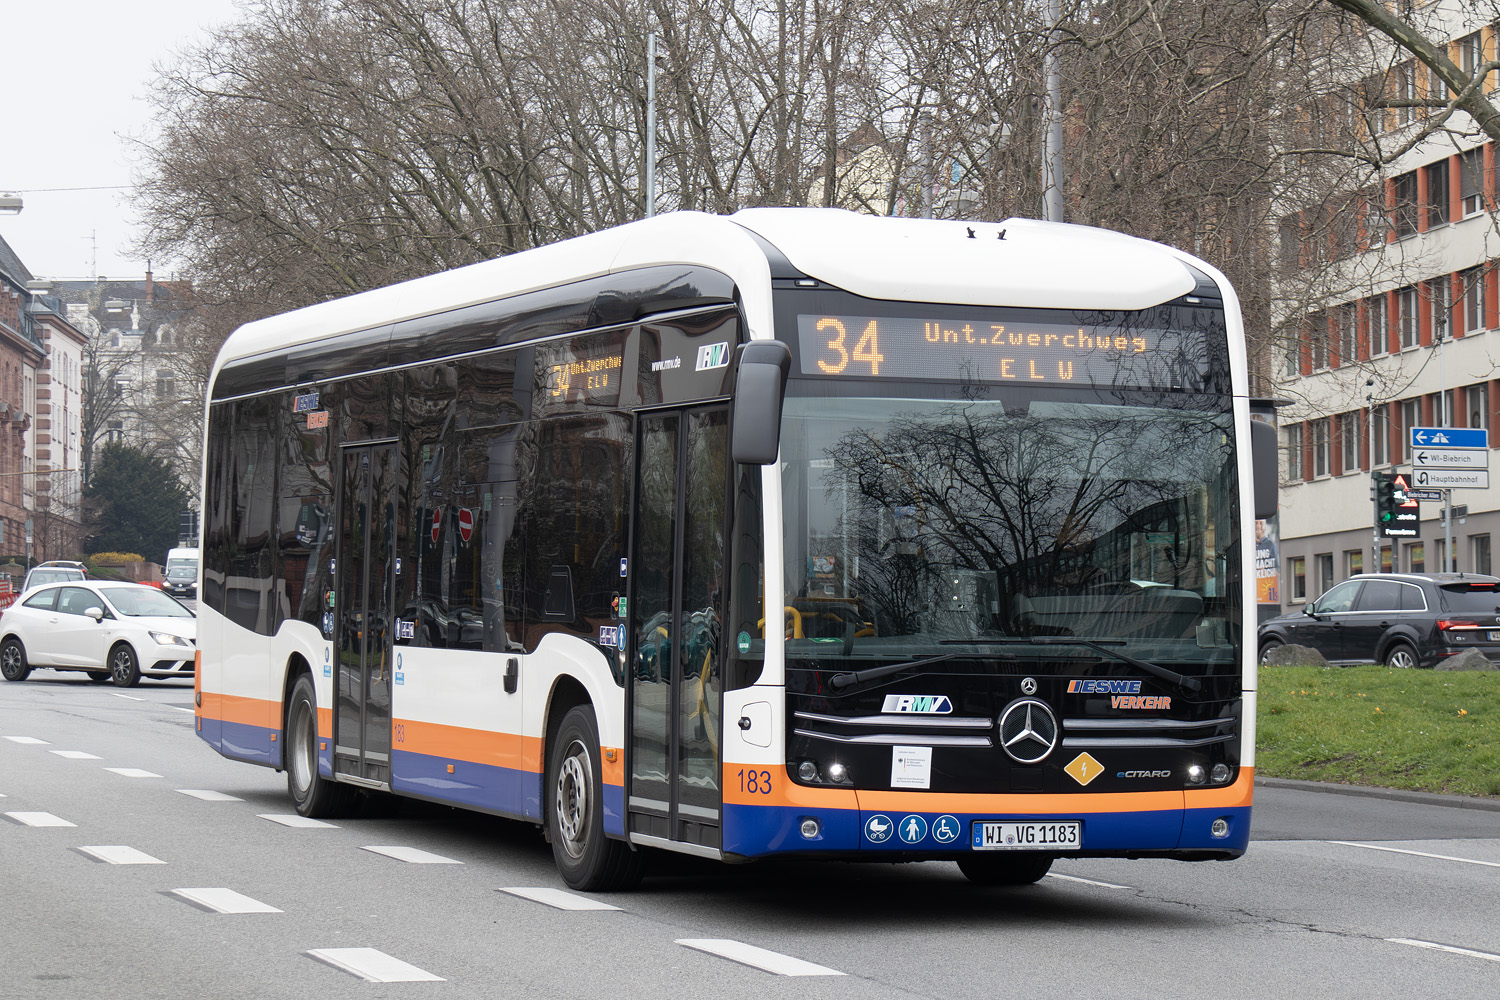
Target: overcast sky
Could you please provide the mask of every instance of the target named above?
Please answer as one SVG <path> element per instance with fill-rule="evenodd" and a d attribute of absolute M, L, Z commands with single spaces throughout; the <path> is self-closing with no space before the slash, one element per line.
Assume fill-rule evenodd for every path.
<path fill-rule="evenodd" d="M 7 110 L 0 147 L 0 193 L 18 192 L 26 203 L 21 215 L 0 215 L 0 233 L 34 275 L 53 278 L 140 277 L 147 264 L 129 250 L 135 222 L 130 190 L 48 191 L 43 189 L 128 187 L 133 178 L 127 139 L 146 136 L 150 110 L 144 99 L 156 65 L 200 40 L 206 28 L 238 19 L 236 0 L 39 0 L 30 3 L 5 1 L 0 26 L 5 48 L 0 60 L 0 96 Z M 171 262 L 152 262 L 158 278 L 171 272 Z"/>

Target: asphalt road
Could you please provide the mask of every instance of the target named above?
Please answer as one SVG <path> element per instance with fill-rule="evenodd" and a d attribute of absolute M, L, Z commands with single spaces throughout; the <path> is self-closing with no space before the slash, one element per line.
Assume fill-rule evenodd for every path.
<path fill-rule="evenodd" d="M 672 856 L 658 859 L 635 893 L 587 896 L 562 891 L 548 848 L 533 827 L 419 803 L 381 801 L 360 816 L 317 827 L 291 827 L 282 774 L 221 759 L 193 735 L 190 685 L 148 681 L 127 692 L 40 670 L 26 683 L 0 685 L 0 994 L 2 998 L 685 997 L 1164 998 L 1485 997 L 1500 996 L 1500 812 L 1436 796 L 1381 797 L 1284 782 L 1258 788 L 1252 850 L 1236 863 L 1064 860 L 1036 887 L 990 890 L 969 885 L 953 865 L 719 865 Z"/>

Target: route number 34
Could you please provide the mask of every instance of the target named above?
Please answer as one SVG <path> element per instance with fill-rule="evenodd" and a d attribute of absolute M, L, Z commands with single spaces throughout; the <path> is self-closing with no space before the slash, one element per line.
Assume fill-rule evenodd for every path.
<path fill-rule="evenodd" d="M 772 782 L 770 772 L 764 770 L 760 771 L 740 769 L 739 774 L 741 792 L 746 792 L 754 794 L 769 794 L 772 789 Z"/>
<path fill-rule="evenodd" d="M 879 363 L 885 359 L 879 349 L 877 334 L 877 321 L 872 318 L 851 349 L 846 344 L 848 333 L 842 321 L 826 316 L 818 322 L 816 328 L 819 332 L 832 334 L 826 344 L 827 351 L 832 352 L 829 359 L 820 358 L 817 362 L 818 367 L 826 374 L 830 375 L 843 373 L 852 359 L 869 365 L 871 375 L 878 375 Z"/>

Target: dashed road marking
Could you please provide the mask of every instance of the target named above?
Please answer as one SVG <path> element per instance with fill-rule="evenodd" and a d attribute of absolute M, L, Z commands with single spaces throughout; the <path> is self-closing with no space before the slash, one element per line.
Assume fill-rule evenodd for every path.
<path fill-rule="evenodd" d="M 116 697 L 141 702 L 145 701 L 146 699 L 140 697 L 132 696 L 116 692 L 109 692 Z"/>
<path fill-rule="evenodd" d="M 109 767 L 104 770 L 129 778 L 160 778 L 162 775 L 146 770 L 138 768 L 123 768 Z"/>
<path fill-rule="evenodd" d="M 132 847 L 131 846 L 87 846 L 77 847 L 78 851 L 91 856 L 102 862 L 119 865 L 154 864 L 165 864 L 165 862 Z"/>
<path fill-rule="evenodd" d="M 585 911 L 620 910 L 617 906 L 550 887 L 501 887 L 497 891 L 532 900 L 562 910 Z"/>
<path fill-rule="evenodd" d="M 6 736 L 5 739 L 19 744 L 34 745 L 50 745 L 49 741 L 27 736 Z"/>
<path fill-rule="evenodd" d="M 401 846 L 364 846 L 363 850 L 383 855 L 404 862 L 418 864 L 463 864 L 460 861 L 414 848 Z"/>
<path fill-rule="evenodd" d="M 301 816 L 296 814 L 256 814 L 261 818 L 285 826 L 295 828 L 336 828 L 337 825 L 319 820 Z"/>
<path fill-rule="evenodd" d="M 53 750 L 48 752 L 67 759 L 103 759 L 97 755 L 82 751 L 66 750 Z"/>
<path fill-rule="evenodd" d="M 45 812 L 26 812 L 8 812 L 4 814 L 21 825 L 36 827 L 75 827 L 75 824 L 60 818 L 53 814 Z"/>
<path fill-rule="evenodd" d="M 685 947 L 715 955 L 778 975 L 789 976 L 843 976 L 845 973 L 789 956 L 737 941 L 725 939 L 680 939 L 675 942 Z"/>
<path fill-rule="evenodd" d="M 232 801 L 245 801 L 241 798 L 213 790 L 191 789 L 176 789 L 177 792 L 205 801 L 223 802 Z"/>
<path fill-rule="evenodd" d="M 1132 887 L 1088 879 L 1054 872 L 1049 872 L 1046 877 L 1051 878 L 1106 888 L 1126 890 L 1133 888 Z"/>
<path fill-rule="evenodd" d="M 334 948 L 309 950 L 306 954 L 314 959 L 370 982 L 418 982 L 447 981 L 442 978 L 373 948 Z"/>
<path fill-rule="evenodd" d="M 1406 849 L 1402 849 L 1354 842 L 1328 841 L 1327 843 L 1344 846 L 1348 846 L 1433 859 L 1459 862 L 1483 866 L 1500 868 L 1500 863 L 1430 853 Z"/>
<path fill-rule="evenodd" d="M 170 895 L 175 895 L 192 904 L 208 911 L 223 914 L 280 913 L 284 911 L 227 888 L 181 888 L 172 890 Z"/>
<path fill-rule="evenodd" d="M 186 708 L 178 706 L 167 705 L 162 707 L 190 714 L 195 714 L 195 709 L 191 708 Z"/>
<path fill-rule="evenodd" d="M 1389 938 L 1385 941 L 1421 948 L 1497 962 L 1500 962 L 1500 955 L 1471 949 L 1414 939 L 1396 938 Z"/>

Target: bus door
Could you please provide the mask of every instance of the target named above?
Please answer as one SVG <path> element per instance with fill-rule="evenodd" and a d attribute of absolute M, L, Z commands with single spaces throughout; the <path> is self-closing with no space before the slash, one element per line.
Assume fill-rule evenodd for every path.
<path fill-rule="evenodd" d="M 397 519 L 399 515 L 395 485 L 398 456 L 394 443 L 342 448 L 340 461 L 339 536 L 335 560 L 336 619 L 338 623 L 334 769 L 337 773 L 363 782 L 389 785 L 390 777 L 392 679 L 395 670 L 394 649 Z"/>
<path fill-rule="evenodd" d="M 638 417 L 635 520 L 629 572 L 631 583 L 627 621 L 631 647 L 630 756 L 627 794 L 630 832 L 718 849 L 722 802 L 720 734 L 722 680 L 720 627 L 727 539 L 728 410 L 722 407 L 643 413 Z"/>

